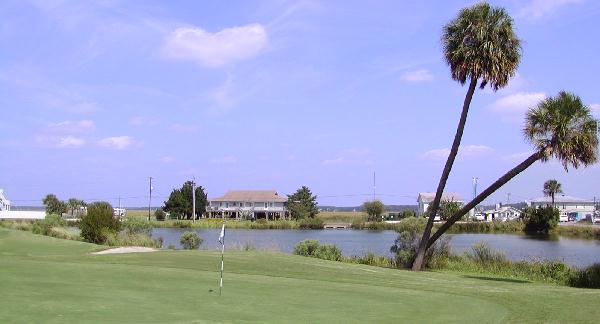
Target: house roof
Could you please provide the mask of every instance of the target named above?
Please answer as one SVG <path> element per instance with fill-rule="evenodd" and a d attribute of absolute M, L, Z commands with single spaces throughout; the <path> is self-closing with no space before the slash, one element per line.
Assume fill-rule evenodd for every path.
<path fill-rule="evenodd" d="M 286 197 L 279 196 L 276 191 L 272 190 L 231 190 L 226 192 L 224 196 L 216 198 L 210 199 L 212 201 L 235 202 L 271 202 L 269 201 L 278 202 L 285 202 L 289 199 Z"/>
<path fill-rule="evenodd" d="M 555 200 L 554 198 L 555 203 L 586 203 L 593 204 L 593 200 L 586 199 L 569 196 L 563 195 L 555 195 Z M 552 198 L 550 197 L 539 197 L 541 198 L 532 199 L 531 202 L 534 203 L 552 203 Z"/>
<path fill-rule="evenodd" d="M 417 201 L 420 201 L 428 203 L 433 201 L 435 197 L 435 192 L 422 192 L 424 193 L 419 193 L 419 195 Z M 463 201 L 458 194 L 459 193 L 452 192 L 448 193 L 443 193 L 442 196 L 442 200 L 445 200 L 459 202 L 463 202 Z"/>

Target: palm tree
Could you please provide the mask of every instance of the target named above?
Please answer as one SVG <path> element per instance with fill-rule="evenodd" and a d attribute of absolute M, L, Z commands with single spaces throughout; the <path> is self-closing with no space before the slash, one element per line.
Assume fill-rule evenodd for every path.
<path fill-rule="evenodd" d="M 445 59 L 451 70 L 452 78 L 463 85 L 469 80 L 469 86 L 464 101 L 461 115 L 452 146 L 437 188 L 435 197 L 432 203 L 427 224 L 425 228 L 413 266 L 413 270 L 417 271 L 421 269 L 426 248 L 426 244 L 430 234 L 434 218 L 438 211 L 442 194 L 459 148 L 471 101 L 477 84 L 481 90 L 488 84 L 495 91 L 505 86 L 515 73 L 521 57 L 521 50 L 520 41 L 514 33 L 512 19 L 502 7 L 491 7 L 488 3 L 482 2 L 461 10 L 456 18 L 452 20 L 443 28 L 442 43 Z"/>
<path fill-rule="evenodd" d="M 537 161 L 547 162 L 552 157 L 560 161 L 567 172 L 569 165 L 576 169 L 582 165 L 586 167 L 596 162 L 598 158 L 597 152 L 598 148 L 597 125 L 590 112 L 588 107 L 584 105 L 579 97 L 571 93 L 561 91 L 557 96 L 545 99 L 527 113 L 525 126 L 523 131 L 525 139 L 534 146 L 535 152 L 522 162 L 497 180 L 474 199 L 463 207 L 456 213 L 433 234 L 427 243 L 427 247 L 431 246 L 447 229 L 469 211 L 513 178 Z"/>
<path fill-rule="evenodd" d="M 74 212 L 80 205 L 80 200 L 79 200 L 75 198 L 71 198 L 67 200 L 67 205 L 71 212 L 71 217 L 73 217 L 74 213 Z"/>
<path fill-rule="evenodd" d="M 561 185 L 557 180 L 553 179 L 549 180 L 548 180 L 544 183 L 543 190 L 544 195 L 547 196 L 551 197 L 552 205 L 554 208 L 555 206 L 555 194 L 557 193 L 561 193 L 563 192 L 561 186 Z"/>

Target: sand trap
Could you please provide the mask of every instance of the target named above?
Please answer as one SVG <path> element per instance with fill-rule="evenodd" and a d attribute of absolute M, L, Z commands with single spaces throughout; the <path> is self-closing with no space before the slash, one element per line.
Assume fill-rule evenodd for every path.
<path fill-rule="evenodd" d="M 107 254 L 111 254 L 132 253 L 136 253 L 153 252 L 158 251 L 157 249 L 146 247 L 137 247 L 133 246 L 131 247 L 121 247 L 109 249 L 97 252 L 93 252 L 92 254 L 100 254 L 98 255 Z"/>

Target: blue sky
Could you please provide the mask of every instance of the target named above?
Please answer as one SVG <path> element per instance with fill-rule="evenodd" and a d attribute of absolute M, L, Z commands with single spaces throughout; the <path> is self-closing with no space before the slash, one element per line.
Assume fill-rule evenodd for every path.
<path fill-rule="evenodd" d="M 358 205 L 371 196 L 373 171 L 377 174 L 377 192 L 385 204 L 414 204 L 418 192 L 435 190 L 455 129 L 466 88 L 451 80 L 448 67 L 444 64 L 439 39 L 442 26 L 472 1 L 326 1 L 105 1 L 3 1 L 0 6 L 0 186 L 15 205 L 37 205 L 46 193 L 56 193 L 62 200 L 71 197 L 115 203 L 120 195 L 125 206 L 147 205 L 148 176 L 154 176 L 154 205 L 164 200 L 171 190 L 194 176 L 212 198 L 230 189 L 274 189 L 286 195 L 304 184 L 319 196 L 320 204 L 344 206 Z M 496 92 L 486 89 L 475 93 L 460 152 L 446 189 L 471 199 L 473 177 L 478 177 L 480 190 L 525 158 L 531 149 L 520 136 L 525 109 L 563 89 L 577 93 L 600 117 L 600 95 L 598 84 L 600 41 L 600 2 L 580 0 L 537 0 L 529 1 L 492 1 L 506 8 L 515 20 L 516 33 L 523 41 L 523 57 L 518 72 L 506 88 Z M 543 182 L 552 177 L 562 183 L 566 194 L 587 198 L 600 195 L 600 167 L 565 171 L 555 162 L 534 165 L 495 194 L 487 202 L 505 201 L 508 192 L 513 202 L 540 196 Z"/>

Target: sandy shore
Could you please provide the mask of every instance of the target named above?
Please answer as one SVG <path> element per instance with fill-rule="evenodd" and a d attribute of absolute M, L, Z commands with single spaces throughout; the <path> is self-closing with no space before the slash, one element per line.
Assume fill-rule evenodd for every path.
<path fill-rule="evenodd" d="M 93 252 L 92 254 L 100 254 L 98 255 L 107 254 L 111 254 L 132 253 L 136 253 L 153 252 L 158 251 L 157 249 L 146 247 L 140 247 L 132 246 L 130 247 L 121 247 L 109 249 L 97 252 Z"/>

